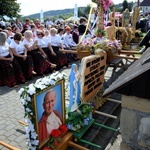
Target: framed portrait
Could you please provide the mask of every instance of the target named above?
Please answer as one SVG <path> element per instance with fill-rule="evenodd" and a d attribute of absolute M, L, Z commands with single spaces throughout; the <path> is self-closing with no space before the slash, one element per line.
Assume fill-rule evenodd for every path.
<path fill-rule="evenodd" d="M 60 125 L 65 124 L 65 101 L 64 80 L 62 79 L 58 81 L 57 82 L 55 85 L 51 85 L 44 89 L 39 91 L 38 93 L 34 94 L 33 99 L 33 103 L 35 114 L 35 129 L 38 136 L 39 143 L 38 148 L 39 149 L 40 149 L 45 146 L 50 139 L 50 134 L 54 129 L 58 129 Z"/>

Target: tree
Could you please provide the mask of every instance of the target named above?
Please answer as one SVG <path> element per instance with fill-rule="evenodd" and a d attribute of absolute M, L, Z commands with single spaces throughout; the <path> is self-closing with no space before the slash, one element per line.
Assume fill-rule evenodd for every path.
<path fill-rule="evenodd" d="M 84 10 L 84 13 L 88 15 L 90 11 L 91 7 L 90 5 L 87 5 Z"/>
<path fill-rule="evenodd" d="M 20 10 L 20 6 L 16 1 L 18 0 L 0 0 L 0 14 L 2 17 L 6 15 L 7 16 L 11 18 L 15 17 L 19 17 L 20 15 L 19 14 Z"/>
<path fill-rule="evenodd" d="M 133 2 L 130 2 L 128 5 L 129 10 L 131 13 L 133 6 Z"/>
<path fill-rule="evenodd" d="M 79 7 L 78 9 L 78 16 L 80 17 L 84 15 L 84 13 Z"/>
<path fill-rule="evenodd" d="M 122 8 L 123 6 L 122 11 L 122 12 L 126 9 L 128 8 L 128 4 L 127 0 L 124 0 L 122 4 Z"/>

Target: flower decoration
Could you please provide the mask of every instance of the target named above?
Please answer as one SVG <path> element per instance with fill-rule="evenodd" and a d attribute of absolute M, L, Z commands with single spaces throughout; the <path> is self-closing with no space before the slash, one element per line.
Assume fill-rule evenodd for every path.
<path fill-rule="evenodd" d="M 58 145 L 61 141 L 61 137 L 66 133 L 68 129 L 66 125 L 62 125 L 58 128 L 60 129 L 56 129 L 52 130 L 52 132 L 50 134 L 51 139 L 50 140 L 47 144 L 45 148 L 44 146 L 44 150 L 56 150 L 56 149 Z"/>
<path fill-rule="evenodd" d="M 79 109 L 77 111 L 71 112 L 68 113 L 68 117 L 66 121 L 68 129 L 75 131 L 78 131 L 79 130 L 86 125 L 88 125 L 90 120 L 94 117 L 92 117 L 92 112 L 94 107 L 92 103 L 87 103 L 79 105 Z M 86 120 L 86 124 L 85 122 Z"/>
<path fill-rule="evenodd" d="M 80 42 L 77 46 L 77 50 L 80 51 L 84 50 L 85 52 L 85 50 L 90 51 L 92 47 L 94 44 L 91 38 L 86 38 Z"/>
<path fill-rule="evenodd" d="M 109 7 L 113 4 L 113 1 L 111 0 L 92 0 L 92 2 L 100 4 L 98 3 L 101 3 L 104 11 L 107 11 Z"/>
<path fill-rule="evenodd" d="M 61 131 L 59 129 L 56 129 L 52 130 L 52 131 L 50 135 L 52 137 L 56 138 L 60 136 L 61 135 Z"/>
<path fill-rule="evenodd" d="M 106 31 L 103 29 L 99 28 L 95 31 L 95 35 L 98 37 L 101 37 L 106 36 Z"/>
<path fill-rule="evenodd" d="M 34 110 L 32 101 L 34 94 L 39 92 L 39 91 L 44 89 L 51 85 L 55 85 L 56 82 L 62 79 L 64 79 L 66 81 L 68 80 L 67 75 L 62 72 L 56 72 L 52 74 L 43 78 L 38 79 L 33 85 L 33 83 L 28 86 L 26 86 L 22 88 L 18 91 L 18 93 L 20 96 L 20 101 L 24 107 L 25 113 L 25 121 L 27 124 L 27 126 L 25 126 L 26 137 L 27 143 L 29 149 L 36 150 L 39 143 L 38 138 L 38 136 L 36 132 L 34 124 L 35 124 L 35 118 L 32 116 L 35 116 L 35 110 Z M 60 132 L 61 130 L 61 135 L 64 132 L 63 127 L 61 127 Z M 67 95 L 65 93 L 65 99 L 67 99 Z M 65 81 L 65 85 L 66 87 L 66 83 Z M 65 89 L 66 91 L 67 93 L 67 89 Z"/>
<path fill-rule="evenodd" d="M 104 11 L 108 11 L 106 10 L 113 4 L 112 0 L 99 0 L 99 1 L 102 5 Z"/>
<path fill-rule="evenodd" d="M 109 51 L 118 50 L 122 49 L 122 45 L 121 44 L 118 40 L 115 40 L 111 41 L 113 40 L 103 39 L 98 39 L 100 40 L 95 40 L 95 44 L 94 47 L 95 49 L 100 48 L 106 51 Z"/>

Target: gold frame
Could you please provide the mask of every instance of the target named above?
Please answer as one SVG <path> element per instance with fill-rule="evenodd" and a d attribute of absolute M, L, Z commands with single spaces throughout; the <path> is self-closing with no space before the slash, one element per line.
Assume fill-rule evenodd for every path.
<path fill-rule="evenodd" d="M 60 88 L 61 92 L 61 101 L 62 106 L 60 106 L 62 111 L 62 115 L 61 113 L 62 119 L 62 124 L 65 124 L 66 120 L 65 115 L 65 92 L 64 79 L 62 79 L 58 81 L 54 84 L 56 85 L 51 85 L 48 87 L 44 89 L 33 95 L 33 102 L 32 100 L 33 104 L 33 108 L 35 113 L 35 125 L 34 123 L 35 127 L 35 130 L 38 136 L 38 116 L 37 109 L 38 111 L 37 106 L 37 98 L 36 98 L 37 96 L 50 90 L 59 85 L 61 85 L 61 90 Z M 40 149 L 44 147 L 50 139 L 50 137 L 47 138 L 38 145 L 38 149 Z M 60 103 L 60 102 L 56 102 L 59 103 Z"/>

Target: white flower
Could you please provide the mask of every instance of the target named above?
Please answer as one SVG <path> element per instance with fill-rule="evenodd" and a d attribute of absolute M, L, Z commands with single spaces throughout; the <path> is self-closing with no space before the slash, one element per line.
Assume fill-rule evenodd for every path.
<path fill-rule="evenodd" d="M 25 99 L 21 98 L 20 99 L 21 104 L 25 105 L 23 104 L 25 104 Z"/>
<path fill-rule="evenodd" d="M 39 84 L 37 83 L 41 82 L 42 78 L 38 79 L 37 79 L 35 83 L 35 84 Z"/>
<path fill-rule="evenodd" d="M 32 124 L 29 118 L 25 118 L 25 122 L 28 124 Z"/>
<path fill-rule="evenodd" d="M 29 88 L 27 92 L 31 95 L 35 94 L 36 92 L 36 90 L 33 84 L 31 84 L 28 86 Z"/>
<path fill-rule="evenodd" d="M 32 150 L 36 150 L 37 149 L 36 146 L 31 146 L 30 149 Z"/>
<path fill-rule="evenodd" d="M 40 89 L 42 90 L 47 87 L 41 82 L 37 84 L 35 84 L 35 87 Z"/>
<path fill-rule="evenodd" d="M 30 102 L 31 100 L 31 98 L 28 94 L 26 97 L 26 100 Z"/>
<path fill-rule="evenodd" d="M 27 108 L 26 109 L 27 112 L 31 112 L 31 109 Z"/>
<path fill-rule="evenodd" d="M 30 129 L 27 125 L 25 128 L 26 136 L 29 134 L 30 130 Z"/>
<path fill-rule="evenodd" d="M 31 133 L 31 138 L 36 139 L 37 138 L 37 134 L 34 132 Z"/>
<path fill-rule="evenodd" d="M 28 142 L 28 146 L 31 147 L 32 146 L 30 142 Z"/>
<path fill-rule="evenodd" d="M 24 90 L 24 88 L 21 88 L 18 92 L 19 95 L 21 95 Z"/>
<path fill-rule="evenodd" d="M 33 124 L 29 124 L 29 129 L 31 132 L 36 131 L 34 129 L 34 125 Z"/>
<path fill-rule="evenodd" d="M 42 83 L 45 85 L 49 85 L 49 81 L 51 80 L 46 77 L 45 76 L 42 80 Z"/>
<path fill-rule="evenodd" d="M 56 82 L 53 80 L 48 80 L 50 81 L 50 85 L 55 85 Z"/>
<path fill-rule="evenodd" d="M 39 141 L 40 140 L 31 140 L 31 144 L 34 145 L 38 145 Z"/>
<path fill-rule="evenodd" d="M 39 140 L 34 140 L 34 145 L 38 145 L 39 144 Z"/>
<path fill-rule="evenodd" d="M 29 143 L 29 138 L 30 136 L 27 132 L 25 136 L 26 138 L 26 140 L 27 138 Z"/>

